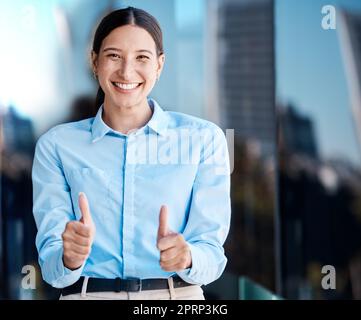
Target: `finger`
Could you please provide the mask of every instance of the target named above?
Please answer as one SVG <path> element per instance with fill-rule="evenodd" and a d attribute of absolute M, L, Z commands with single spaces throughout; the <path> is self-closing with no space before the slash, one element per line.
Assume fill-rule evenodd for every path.
<path fill-rule="evenodd" d="M 91 228 L 88 226 L 83 224 L 83 223 L 77 221 L 73 223 L 72 226 L 71 225 L 73 231 L 78 235 L 86 238 L 90 238 L 91 236 Z"/>
<path fill-rule="evenodd" d="M 184 268 L 180 265 L 174 265 L 174 266 L 163 268 L 162 269 L 163 271 L 170 272 L 179 272 L 186 269 L 187 268 Z"/>
<path fill-rule="evenodd" d="M 166 205 L 162 205 L 160 210 L 159 217 L 158 237 L 158 239 L 167 236 L 168 232 L 168 209 Z"/>
<path fill-rule="evenodd" d="M 84 192 L 80 192 L 79 195 L 78 200 L 79 206 L 82 216 L 81 221 L 86 225 L 91 226 L 93 223 L 89 207 L 89 204 L 86 196 Z"/>
<path fill-rule="evenodd" d="M 183 270 L 187 268 L 186 263 L 187 262 L 181 261 L 177 261 L 176 263 L 172 264 L 168 264 L 160 263 L 161 267 L 164 271 L 172 272 L 179 271 Z"/>
<path fill-rule="evenodd" d="M 89 255 L 81 254 L 77 253 L 72 250 L 67 250 L 64 254 L 66 257 L 68 259 L 75 262 L 76 261 L 84 261 L 88 256 Z"/>
<path fill-rule="evenodd" d="M 167 261 L 173 260 L 175 258 L 179 255 L 180 249 L 177 247 L 172 247 L 163 251 L 161 251 L 160 256 L 160 261 L 166 262 Z"/>
<path fill-rule="evenodd" d="M 87 247 L 91 245 L 92 243 L 91 238 L 89 237 L 85 237 L 75 232 L 75 230 L 70 233 L 69 232 L 65 233 L 62 234 L 63 241 L 72 242 L 77 244 L 81 246 Z"/>
<path fill-rule="evenodd" d="M 184 248 L 180 250 L 179 249 L 176 256 L 172 258 L 164 260 L 160 259 L 161 266 L 169 266 L 174 265 L 179 263 L 183 263 L 185 264 L 190 261 L 190 251 L 187 249 L 189 248 Z"/>
<path fill-rule="evenodd" d="M 185 243 L 185 241 L 182 235 L 182 234 L 177 233 L 179 234 L 171 234 L 165 237 L 160 238 L 157 243 L 157 246 L 160 251 L 166 250 L 171 248 L 174 247 L 179 247 L 184 245 Z"/>
<path fill-rule="evenodd" d="M 76 253 L 76 254 L 85 255 L 89 255 L 90 253 L 90 247 L 81 246 L 75 243 L 71 243 L 67 242 L 68 243 L 64 243 L 64 248 L 65 250 L 69 250 Z"/>
<path fill-rule="evenodd" d="M 63 241 L 65 242 L 74 243 L 82 247 L 90 247 L 92 243 L 90 237 L 85 237 L 81 236 L 76 233 L 71 233 L 73 234 L 63 234 Z"/>
<path fill-rule="evenodd" d="M 90 237 L 85 237 L 76 233 L 74 233 L 71 237 L 71 239 L 70 240 L 80 246 L 87 247 L 91 246 L 92 242 Z"/>

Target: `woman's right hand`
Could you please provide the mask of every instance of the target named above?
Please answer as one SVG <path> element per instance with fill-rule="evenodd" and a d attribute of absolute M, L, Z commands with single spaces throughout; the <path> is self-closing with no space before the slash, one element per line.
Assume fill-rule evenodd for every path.
<path fill-rule="evenodd" d="M 78 200 L 81 213 L 82 213 L 82 218 L 78 221 L 71 221 L 67 223 L 64 231 L 62 235 L 63 243 L 63 260 L 64 266 L 71 270 L 75 270 L 82 266 L 83 262 L 87 259 L 91 251 L 91 248 L 95 234 L 95 226 L 93 222 L 89 208 L 89 205 L 85 194 L 81 192 L 79 195 L 79 200 Z"/>

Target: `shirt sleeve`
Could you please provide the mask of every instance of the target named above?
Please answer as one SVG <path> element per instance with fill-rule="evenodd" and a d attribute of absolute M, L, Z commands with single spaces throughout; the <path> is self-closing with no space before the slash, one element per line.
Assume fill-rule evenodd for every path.
<path fill-rule="evenodd" d="M 231 211 L 230 196 L 230 167 L 228 149 L 224 133 L 220 128 L 216 126 L 204 141 L 205 141 L 199 165 L 192 192 L 192 197 L 188 220 L 183 235 L 190 247 L 192 259 L 192 267 L 176 273 L 185 281 L 194 284 L 205 285 L 214 281 L 220 277 L 224 270 L 227 262 L 227 259 L 224 253 L 223 245 L 229 232 Z"/>
<path fill-rule="evenodd" d="M 32 172 L 33 194 L 33 213 L 38 230 L 36 238 L 36 245 L 39 255 L 39 262 L 43 278 L 47 283 L 56 288 L 62 288 L 70 285 L 74 283 L 80 278 L 84 265 L 73 271 L 65 267 L 63 263 L 63 247 L 62 234 L 68 221 L 75 220 L 75 215 L 73 209 L 70 193 L 70 188 L 66 181 L 59 157 L 57 156 L 54 131 L 50 130 L 49 132 L 40 137 L 36 145 Z"/>

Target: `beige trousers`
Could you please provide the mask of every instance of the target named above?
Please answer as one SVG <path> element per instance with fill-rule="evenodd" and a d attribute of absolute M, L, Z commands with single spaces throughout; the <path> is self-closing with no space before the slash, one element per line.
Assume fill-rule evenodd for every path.
<path fill-rule="evenodd" d="M 128 292 L 124 291 L 118 292 L 92 292 L 90 293 L 86 292 L 86 285 L 87 281 L 84 281 L 82 293 L 63 296 L 60 296 L 59 300 L 205 300 L 202 288 L 197 285 L 193 285 L 185 287 L 178 288 L 174 288 L 173 283 L 173 279 L 169 277 L 168 281 L 169 289 L 150 290 L 146 290 L 138 292 Z"/>

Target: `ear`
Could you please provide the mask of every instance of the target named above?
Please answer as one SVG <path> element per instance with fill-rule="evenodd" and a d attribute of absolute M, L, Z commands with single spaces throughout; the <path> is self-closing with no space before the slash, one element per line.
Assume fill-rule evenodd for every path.
<path fill-rule="evenodd" d="M 98 56 L 93 50 L 91 53 L 91 64 L 92 70 L 96 73 L 98 65 Z"/>
<path fill-rule="evenodd" d="M 165 60 L 165 55 L 164 53 L 162 54 L 158 57 L 158 64 L 157 73 L 158 79 L 163 69 L 164 64 Z"/>

